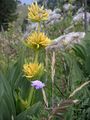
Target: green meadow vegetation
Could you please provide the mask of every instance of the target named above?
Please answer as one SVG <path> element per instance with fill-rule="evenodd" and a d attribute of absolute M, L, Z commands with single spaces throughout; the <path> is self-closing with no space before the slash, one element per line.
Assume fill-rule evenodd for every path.
<path fill-rule="evenodd" d="M 0 64 L 0 120 L 90 120 L 90 25 L 88 22 L 86 28 L 88 25 L 87 31 L 85 31 L 85 26 L 84 21 L 80 21 L 76 23 L 72 23 L 73 15 L 73 10 L 70 8 L 68 12 L 63 11 L 63 4 L 68 3 L 74 5 L 75 3 L 79 6 L 74 11 L 75 13 L 78 9 L 83 6 L 80 0 L 65 0 L 52 0 L 44 1 L 40 0 L 36 2 L 29 6 L 24 4 L 23 6 L 19 0 L 13 1 L 15 0 L 2 0 L 0 4 Z M 55 40 L 59 37 L 66 34 L 71 32 L 85 32 L 85 37 L 79 42 L 73 44 L 67 43 L 63 43 L 57 47 Z M 48 19 L 49 15 L 47 9 L 51 9 L 53 10 L 57 8 L 60 8 L 63 14 L 62 18 L 59 22 L 48 25 L 45 23 Z M 31 27 L 28 34 L 27 27 L 33 24 L 37 25 L 35 30 L 35 27 L 31 32 Z M 89 9 L 90 2 L 87 0 L 87 11 L 90 12 L 90 7 Z M 71 26 L 72 26 L 69 32 L 65 34 L 65 30 Z M 40 7 L 44 4 L 44 8 Z"/>

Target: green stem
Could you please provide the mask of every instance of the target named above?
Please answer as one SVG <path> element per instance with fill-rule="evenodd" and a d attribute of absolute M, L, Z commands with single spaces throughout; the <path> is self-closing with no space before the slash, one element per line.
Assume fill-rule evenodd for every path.
<path fill-rule="evenodd" d="M 40 32 L 40 22 L 38 22 L 38 32 Z"/>
<path fill-rule="evenodd" d="M 30 107 L 31 104 L 34 91 L 34 87 L 33 86 L 30 90 L 28 98 L 28 104 Z"/>
<path fill-rule="evenodd" d="M 39 51 L 37 49 L 35 52 L 35 58 L 34 63 L 37 63 L 38 61 Z"/>

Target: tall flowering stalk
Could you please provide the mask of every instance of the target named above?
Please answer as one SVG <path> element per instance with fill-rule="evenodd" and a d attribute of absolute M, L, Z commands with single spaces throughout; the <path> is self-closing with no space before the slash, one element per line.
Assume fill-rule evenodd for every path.
<path fill-rule="evenodd" d="M 36 22 L 38 23 L 38 27 L 37 31 L 32 32 L 26 39 L 25 41 L 25 45 L 30 48 L 34 50 L 35 52 L 35 56 L 34 61 L 33 63 L 29 62 L 31 63 L 26 63 L 23 65 L 23 69 L 24 75 L 27 79 L 31 81 L 31 84 L 32 88 L 30 90 L 28 98 L 28 105 L 30 106 L 32 99 L 33 94 L 34 92 L 34 88 L 38 90 L 39 89 L 43 89 L 41 90 L 42 92 L 44 101 L 47 107 L 48 105 L 48 104 L 45 92 L 43 87 L 45 86 L 44 83 L 40 82 L 42 81 L 35 80 L 39 78 L 43 75 L 45 68 L 44 70 L 44 66 L 41 62 L 40 64 L 38 56 L 40 53 L 41 49 L 46 49 L 44 48 L 51 44 L 51 40 L 44 34 L 46 33 L 41 32 L 40 23 L 41 21 L 45 21 L 47 20 L 49 15 L 48 14 L 47 10 L 45 10 L 43 6 L 41 7 L 38 6 L 37 2 L 34 3 L 32 3 L 32 5 L 28 7 L 28 19 L 32 21 L 32 22 Z"/>

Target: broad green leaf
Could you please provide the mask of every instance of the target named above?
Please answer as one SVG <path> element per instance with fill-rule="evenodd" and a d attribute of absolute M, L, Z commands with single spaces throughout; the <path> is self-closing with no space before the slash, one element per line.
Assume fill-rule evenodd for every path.
<path fill-rule="evenodd" d="M 23 112 L 19 114 L 16 118 L 16 120 L 29 120 L 31 119 L 27 119 L 33 116 L 37 116 L 39 113 L 41 109 L 41 104 L 42 106 L 41 102 L 39 102 L 33 105 Z"/>

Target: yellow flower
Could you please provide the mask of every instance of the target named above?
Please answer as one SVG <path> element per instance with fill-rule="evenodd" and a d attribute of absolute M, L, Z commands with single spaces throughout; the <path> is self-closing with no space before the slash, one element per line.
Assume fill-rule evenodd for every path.
<path fill-rule="evenodd" d="M 24 64 L 23 67 L 24 75 L 28 78 L 33 79 L 39 77 L 43 74 L 44 70 L 44 68 L 43 64 L 33 63 L 27 63 L 29 64 Z"/>
<path fill-rule="evenodd" d="M 29 36 L 28 36 L 25 42 L 25 44 L 29 47 L 36 49 L 39 49 L 43 47 L 44 48 L 48 46 L 49 44 L 50 46 L 51 41 L 44 33 L 40 32 L 34 32 Z"/>
<path fill-rule="evenodd" d="M 33 3 L 32 4 L 32 5 L 28 7 L 29 12 L 28 13 L 28 19 L 30 19 L 34 22 L 38 22 L 47 20 L 48 19 L 48 15 L 49 16 L 47 11 L 43 9 L 43 6 L 41 7 L 38 6 L 37 2 Z"/>

